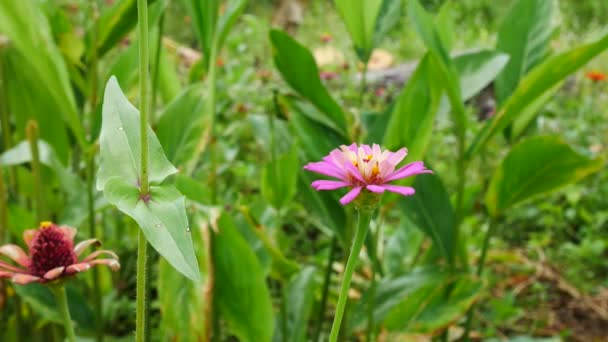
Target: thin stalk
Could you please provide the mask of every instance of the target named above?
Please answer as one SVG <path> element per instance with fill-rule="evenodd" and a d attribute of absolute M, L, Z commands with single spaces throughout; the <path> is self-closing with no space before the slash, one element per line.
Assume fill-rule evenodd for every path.
<path fill-rule="evenodd" d="M 137 269 L 137 292 L 136 315 L 136 342 L 145 342 L 147 318 L 146 315 L 147 300 L 148 301 L 146 288 L 148 279 L 147 278 L 147 241 L 143 232 L 143 230 L 139 229 L 138 240 Z"/>
<path fill-rule="evenodd" d="M 331 241 L 330 250 L 328 255 L 327 262 L 326 271 L 324 279 L 322 294 L 318 316 L 315 329 L 314 337 L 313 341 L 317 342 L 319 341 L 323 325 L 327 304 L 328 295 L 331 282 L 332 268 L 338 244 L 338 240 L 336 235 L 334 235 Z"/>
<path fill-rule="evenodd" d="M 361 110 L 363 104 L 365 92 L 366 92 L 367 80 L 367 74 L 368 70 L 369 58 L 368 60 L 364 62 L 364 64 L 361 79 L 359 93 L 359 109 Z"/>
<path fill-rule="evenodd" d="M 211 173 L 210 177 L 211 185 L 211 199 L 213 204 L 217 204 L 218 188 L 217 183 L 217 143 L 215 134 L 216 130 L 216 115 L 215 111 L 216 91 L 216 82 L 217 72 L 216 67 L 217 51 L 216 44 L 214 44 L 210 51 L 209 62 L 208 83 L 207 106 L 206 111 L 210 116 L 209 131 L 210 129 L 209 135 L 211 154 Z"/>
<path fill-rule="evenodd" d="M 336 309 L 336 313 L 333 322 L 329 342 L 336 342 L 338 338 L 347 300 L 353 273 L 358 259 L 359 253 L 365 240 L 372 216 L 373 211 L 363 210 L 359 210 L 358 225 L 348 259 Z"/>
<path fill-rule="evenodd" d="M 369 342 L 373 341 L 375 337 L 374 324 L 375 326 L 374 319 L 375 298 L 376 292 L 376 275 L 377 271 L 382 277 L 382 272 L 381 265 L 378 259 L 378 249 L 379 239 L 381 232 L 379 225 L 377 228 L 376 234 L 373 235 L 372 247 L 374 247 L 370 251 L 370 256 L 374 262 L 373 262 L 372 266 L 371 283 L 369 293 L 370 293 L 367 311 L 368 315 L 367 340 Z"/>
<path fill-rule="evenodd" d="M 162 40 L 164 29 L 165 11 L 163 11 L 159 19 L 157 26 L 158 35 L 156 45 L 156 49 L 154 59 L 154 64 L 152 86 L 152 95 L 151 104 L 152 122 L 155 123 L 157 119 L 157 117 L 155 113 L 157 97 L 158 90 L 159 74 L 160 66 L 159 68 L 161 53 L 162 55 Z"/>
<path fill-rule="evenodd" d="M 89 237 L 98 237 L 95 219 L 95 195 L 94 180 L 96 167 L 95 162 L 96 149 L 93 134 L 93 129 L 98 99 L 97 95 L 98 89 L 98 54 L 95 47 L 92 54 L 89 72 L 90 85 L 88 129 L 89 133 L 89 143 L 93 146 L 86 155 L 87 165 L 86 179 L 87 183 L 87 196 Z M 100 273 L 98 268 L 93 268 L 92 272 L 93 284 L 93 294 L 95 306 L 96 326 L 96 342 L 103 342 L 104 337 L 103 328 L 103 305 L 102 301 Z M 92 46 L 97 47 L 99 24 L 99 20 L 98 1 L 96 0 L 91 2 L 91 9 L 93 20 Z"/>
<path fill-rule="evenodd" d="M 45 204 L 43 189 L 41 175 L 41 166 L 39 154 L 38 143 L 39 133 L 37 121 L 31 120 L 27 122 L 26 132 L 30 147 L 31 155 L 31 162 L 34 185 L 37 218 L 38 222 L 41 222 L 48 219 L 46 209 L 46 202 Z"/>
<path fill-rule="evenodd" d="M 208 342 L 211 340 L 212 326 L 213 302 L 213 291 L 215 283 L 215 270 L 212 262 L 213 246 L 212 233 L 210 225 L 201 229 L 203 237 L 203 241 L 207 252 L 206 262 L 207 274 L 207 281 L 203 289 L 204 306 L 203 310 L 205 327 L 203 339 L 204 342 Z M 213 331 L 217 333 L 217 330 Z"/>
<path fill-rule="evenodd" d="M 68 301 L 64 285 L 61 282 L 60 284 L 49 286 L 55 297 L 58 308 L 60 314 L 65 328 L 66 334 L 66 339 L 70 342 L 75 342 L 76 339 L 68 306 Z"/>
<path fill-rule="evenodd" d="M 149 103 L 148 94 L 149 72 L 149 63 L 148 24 L 148 11 L 147 0 L 137 0 L 139 31 L 139 88 L 140 122 L 141 168 L 140 189 L 140 198 L 146 203 L 149 199 L 149 182 L 148 169 L 149 165 L 148 158 L 149 149 L 148 142 L 148 117 Z M 147 240 L 141 228 L 138 234 L 137 284 L 136 317 L 136 342 L 144 342 L 146 338 L 147 318 L 146 303 L 148 299 L 147 282 Z"/>
<path fill-rule="evenodd" d="M 481 254 L 477 266 L 477 271 L 476 273 L 478 277 L 481 277 L 483 273 L 485 265 L 485 260 L 487 255 L 487 251 L 489 247 L 491 237 L 492 237 L 494 230 L 495 223 L 493 219 L 490 218 L 489 227 L 484 238 Z M 474 303 L 469 310 L 466 321 L 465 326 L 465 331 L 463 335 L 464 341 L 469 341 L 469 335 L 476 306 Z"/>

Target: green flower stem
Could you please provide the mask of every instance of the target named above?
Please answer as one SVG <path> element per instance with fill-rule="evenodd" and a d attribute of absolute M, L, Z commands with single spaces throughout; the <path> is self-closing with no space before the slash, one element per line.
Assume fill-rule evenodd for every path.
<path fill-rule="evenodd" d="M 38 142 L 39 132 L 37 121 L 31 120 L 27 122 L 26 132 L 30 147 L 31 155 L 31 162 L 34 184 L 34 188 L 38 222 L 41 222 L 47 219 L 46 207 L 41 177 L 41 166 L 39 156 Z"/>
<path fill-rule="evenodd" d="M 324 321 L 329 291 L 329 288 L 331 283 L 332 267 L 335 257 L 335 253 L 337 249 L 338 243 L 337 235 L 333 235 L 331 242 L 330 249 L 327 260 L 326 272 L 325 274 L 323 286 L 321 302 L 319 307 L 319 311 L 315 329 L 314 337 L 313 341 L 318 342 L 320 337 Z"/>
<path fill-rule="evenodd" d="M 75 342 L 76 339 L 68 306 L 68 302 L 66 292 L 63 283 L 60 283 L 55 285 L 51 285 L 50 288 L 53 293 L 55 297 L 59 312 L 63 321 L 66 333 L 66 337 L 69 342 Z"/>
<path fill-rule="evenodd" d="M 148 95 L 149 73 L 148 14 L 147 0 L 137 0 L 139 31 L 139 84 L 140 126 L 141 164 L 140 195 L 143 200 L 149 196 L 149 182 L 148 169 L 149 165 L 148 156 L 149 152 L 148 139 L 148 114 L 149 104 Z M 144 342 L 146 339 L 147 318 L 146 305 L 148 292 L 147 289 L 147 241 L 142 229 L 140 229 L 138 235 L 137 283 L 136 292 L 136 342 Z"/>
<path fill-rule="evenodd" d="M 477 276 L 480 277 L 483 273 L 488 247 L 489 249 L 490 240 L 493 234 L 495 225 L 493 219 L 490 219 L 489 227 L 484 238 L 480 257 L 478 261 L 477 270 Z M 469 333 L 472 325 L 473 315 L 475 311 L 476 306 L 474 303 L 469 310 L 466 321 L 465 326 L 465 331 L 463 336 L 464 341 L 469 341 Z"/>
<path fill-rule="evenodd" d="M 372 210 L 359 210 L 358 225 L 348 259 L 337 304 L 335 317 L 333 322 L 329 342 L 336 342 L 338 338 L 346 303 L 348 299 L 348 294 L 353 273 L 358 259 L 359 253 L 365 240 L 372 216 L 373 212 Z"/>
<path fill-rule="evenodd" d="M 147 241 L 142 229 L 139 229 L 138 240 L 137 269 L 137 292 L 136 315 L 136 341 L 141 342 L 145 341 L 147 322 L 146 311 L 147 293 L 146 289 L 147 285 L 147 261 L 146 263 L 147 255 Z"/>

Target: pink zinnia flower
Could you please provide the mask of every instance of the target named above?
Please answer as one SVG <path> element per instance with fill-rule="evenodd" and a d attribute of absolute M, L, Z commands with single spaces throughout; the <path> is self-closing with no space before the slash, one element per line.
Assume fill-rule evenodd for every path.
<path fill-rule="evenodd" d="M 58 226 L 50 222 L 42 222 L 39 229 L 24 231 L 24 239 L 30 254 L 26 254 L 22 248 L 16 245 L 8 244 L 0 247 L 0 255 L 6 255 L 20 266 L 13 265 L 0 261 L 0 278 L 11 278 L 14 283 L 23 285 L 33 282 L 45 283 L 85 271 L 96 265 L 108 265 L 114 272 L 120 268 L 118 257 L 114 252 L 107 250 L 99 250 L 82 259 L 79 258 L 86 248 L 92 245 L 98 246 L 102 244 L 96 239 L 90 239 L 82 241 L 75 246 L 73 240 L 76 233 L 76 229 L 66 226 Z M 97 258 L 102 255 L 110 256 L 108 258 Z"/>
<path fill-rule="evenodd" d="M 328 156 L 324 157 L 323 161 L 309 163 L 303 169 L 332 177 L 338 178 L 340 180 L 316 180 L 311 185 L 316 190 L 333 190 L 349 186 L 351 190 L 339 200 L 342 205 L 346 205 L 352 201 L 364 190 L 375 193 L 381 193 L 388 191 L 407 196 L 415 194 L 414 188 L 387 184 L 392 181 L 423 173 L 433 173 L 425 167 L 422 161 L 417 161 L 406 165 L 397 170 L 394 168 L 407 156 L 407 149 L 403 148 L 396 152 L 382 151 L 379 145 L 375 144 L 371 146 L 363 144 L 359 146 L 354 142 L 351 146 L 342 145 L 339 149 L 332 150 Z"/>

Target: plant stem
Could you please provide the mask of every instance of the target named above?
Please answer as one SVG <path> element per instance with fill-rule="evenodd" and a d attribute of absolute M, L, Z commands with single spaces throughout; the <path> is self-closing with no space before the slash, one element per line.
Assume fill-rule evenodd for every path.
<path fill-rule="evenodd" d="M 313 341 L 318 342 L 320 337 L 324 321 L 330 285 L 331 283 L 332 267 L 335 257 L 335 253 L 337 249 L 338 241 L 337 236 L 333 235 L 331 242 L 330 249 L 327 260 L 326 272 L 325 274 L 323 286 L 322 295 L 318 317 L 316 324 L 315 330 L 314 337 Z"/>
<path fill-rule="evenodd" d="M 207 83 L 208 81 L 207 115 L 210 115 L 209 132 L 211 159 L 211 173 L 210 177 L 211 185 L 211 198 L 212 204 L 217 204 L 217 187 L 217 143 L 215 134 L 216 130 L 215 106 L 216 96 L 216 68 L 217 50 L 215 44 L 211 48 L 210 54 L 208 78 Z"/>
<path fill-rule="evenodd" d="M 493 219 L 490 218 L 489 227 L 484 238 L 481 254 L 477 266 L 477 276 L 480 277 L 483 273 L 487 251 L 489 247 L 491 237 L 493 234 L 495 224 Z M 469 341 L 469 335 L 476 306 L 474 303 L 469 310 L 466 321 L 465 326 L 465 331 L 463 335 L 464 341 Z"/>
<path fill-rule="evenodd" d="M 137 0 L 138 11 L 139 31 L 139 94 L 140 116 L 141 172 L 140 187 L 140 195 L 143 198 L 149 194 L 148 157 L 149 150 L 148 145 L 148 112 L 149 108 L 148 91 L 149 71 L 148 26 L 148 13 L 147 0 Z"/>
<path fill-rule="evenodd" d="M 333 342 L 337 341 L 347 300 L 353 273 L 358 259 L 359 253 L 365 240 L 372 216 L 373 211 L 363 210 L 359 210 L 358 225 L 348 259 L 337 304 L 335 317 L 333 322 L 329 341 Z"/>
<path fill-rule="evenodd" d="M 68 305 L 68 301 L 64 285 L 62 283 L 50 286 L 50 287 L 55 297 L 59 312 L 63 321 L 66 333 L 66 337 L 69 342 L 75 342 L 76 340 Z"/>
<path fill-rule="evenodd" d="M 149 73 L 148 14 L 147 0 L 137 0 L 139 31 L 139 87 L 140 123 L 141 167 L 140 190 L 140 198 L 145 202 L 149 201 L 148 155 L 149 151 L 148 140 L 148 112 L 149 106 L 148 93 Z M 138 233 L 137 281 L 136 318 L 136 342 L 142 342 L 146 340 L 147 317 L 146 304 L 148 299 L 147 282 L 147 240 L 141 228 Z"/>
<path fill-rule="evenodd" d="M 359 109 L 360 111 L 364 101 L 364 96 L 366 91 L 367 81 L 367 76 L 369 59 L 364 62 L 360 85 L 359 96 Z"/>
<path fill-rule="evenodd" d="M 143 232 L 143 230 L 139 229 L 138 240 L 137 269 L 137 286 L 136 323 L 136 341 L 141 342 L 145 341 L 146 331 L 146 309 L 147 295 L 146 288 L 148 279 L 147 278 L 147 265 L 146 261 L 147 257 L 147 241 Z"/>
<path fill-rule="evenodd" d="M 37 218 L 38 222 L 41 222 L 47 219 L 46 207 L 43 190 L 41 176 L 41 166 L 39 156 L 38 141 L 39 133 L 37 121 L 29 120 L 26 128 L 26 132 L 30 147 L 32 172 L 33 176 Z"/>
<path fill-rule="evenodd" d="M 152 93 L 151 106 L 152 120 L 153 126 L 157 119 L 156 110 L 156 104 L 158 89 L 159 74 L 160 66 L 159 68 L 161 53 L 162 55 L 162 39 L 164 31 L 164 27 L 165 11 L 163 11 L 160 16 L 157 26 L 158 26 L 158 35 L 156 44 L 155 59 L 154 64 L 152 86 Z"/>

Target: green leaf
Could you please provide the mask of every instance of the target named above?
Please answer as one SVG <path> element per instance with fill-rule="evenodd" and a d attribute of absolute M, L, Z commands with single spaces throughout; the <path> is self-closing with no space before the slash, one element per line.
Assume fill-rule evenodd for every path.
<path fill-rule="evenodd" d="M 422 159 L 430 140 L 436 115 L 439 109 L 439 103 L 441 91 L 436 84 L 430 65 L 429 55 L 426 55 L 419 64 L 416 70 L 399 96 L 391 114 L 384 137 L 384 146 L 390 150 L 396 150 L 403 147 L 408 147 L 408 156 L 414 160 Z"/>
<path fill-rule="evenodd" d="M 200 140 L 204 129 L 204 100 L 202 96 L 204 88 L 202 84 L 194 84 L 186 89 L 173 101 L 167 105 L 161 114 L 158 122 L 157 129 L 158 138 L 169 160 L 177 165 L 184 165 L 194 157 L 196 147 Z"/>
<path fill-rule="evenodd" d="M 454 58 L 453 62 L 460 76 L 460 86 L 462 90 L 462 97 L 465 101 L 475 96 L 495 79 L 498 74 L 505 66 L 509 59 L 508 55 L 495 51 L 484 50 L 480 51 L 467 53 Z"/>
<path fill-rule="evenodd" d="M 277 327 L 282 327 L 283 321 L 280 315 L 277 316 L 277 322 L 273 341 L 279 342 L 284 341 L 302 342 L 307 340 L 306 337 L 307 328 L 314 302 L 316 285 L 315 278 L 316 268 L 309 266 L 304 268 L 289 281 L 285 290 L 286 320 L 285 324 L 286 330 L 286 335 L 282 336 L 282 330 Z"/>
<path fill-rule="evenodd" d="M 295 194 L 297 183 L 297 176 L 301 168 L 298 158 L 298 152 L 296 144 L 292 144 L 291 150 L 286 154 L 276 157 L 278 158 L 264 166 L 261 177 L 261 191 L 264 198 L 276 209 L 280 209 L 290 202 Z"/>
<path fill-rule="evenodd" d="M 213 254 L 215 262 L 215 279 L 216 285 L 214 295 L 222 317 L 240 340 L 244 342 L 267 342 L 272 340 L 274 323 L 272 304 L 262 269 L 256 256 L 247 242 L 239 233 L 230 216 L 223 213 L 218 221 L 219 232 L 214 237 L 214 243 Z"/>
<path fill-rule="evenodd" d="M 270 37 L 273 47 L 274 60 L 277 68 L 281 73 L 286 82 L 302 96 L 313 103 L 340 131 L 345 137 L 347 131 L 345 115 L 341 108 L 330 95 L 327 90 L 321 82 L 315 61 L 309 50 L 304 46 L 297 42 L 284 32 L 277 30 L 271 30 Z"/>
<path fill-rule="evenodd" d="M 225 6 L 225 10 L 223 14 L 219 19 L 217 30 L 216 47 L 217 51 L 220 50 L 227 36 L 230 31 L 234 26 L 240 15 L 241 15 L 248 3 L 248 0 L 229 0 Z"/>
<path fill-rule="evenodd" d="M 374 46 L 374 35 L 376 27 L 376 22 L 383 4 L 383 0 L 335 0 L 336 9 L 339 12 L 354 43 L 357 54 L 362 62 L 366 63 L 370 56 Z"/>
<path fill-rule="evenodd" d="M 465 315 L 471 306 L 479 296 L 483 287 L 481 282 L 465 275 L 457 277 L 455 281 L 450 279 L 439 283 L 430 283 L 416 290 L 388 314 L 385 321 L 385 326 L 389 331 L 404 330 L 427 333 L 435 333 Z"/>
<path fill-rule="evenodd" d="M 216 0 L 201 1 L 193 0 L 186 0 L 186 4 L 194 26 L 195 26 L 195 30 L 203 52 L 205 66 L 209 65 L 209 59 L 214 37 L 217 27 L 217 23 L 219 16 L 220 1 Z"/>
<path fill-rule="evenodd" d="M 445 46 L 446 50 L 449 51 L 453 45 L 454 36 L 454 32 L 456 32 L 454 25 L 454 17 L 455 9 L 452 2 L 446 1 L 441 7 L 438 14 L 435 18 L 434 23 L 443 46 Z"/>
<path fill-rule="evenodd" d="M 401 18 L 402 14 L 402 7 L 403 3 L 402 0 L 383 0 L 381 8 L 376 21 L 376 26 L 374 31 L 373 40 L 372 51 L 375 46 L 380 43 L 383 38 L 398 24 Z"/>
<path fill-rule="evenodd" d="M 431 175 L 418 175 L 415 180 L 412 186 L 417 190 L 415 196 L 402 197 L 400 203 L 407 216 L 426 234 L 430 237 L 441 253 L 448 261 L 453 262 L 456 252 L 456 224 L 455 215 L 447 192 L 439 177 L 435 174 Z"/>
<path fill-rule="evenodd" d="M 547 93 L 555 91 L 557 86 L 569 75 L 580 68 L 597 55 L 608 48 L 608 33 L 598 41 L 571 50 L 548 59 L 536 67 L 521 80 L 517 88 L 501 107 L 493 118 L 489 120 L 473 141 L 467 152 L 467 156 L 470 158 L 485 145 L 494 134 L 503 130 L 523 113 L 528 113 L 531 106 L 539 107 L 538 98 L 547 99 Z M 520 121 L 517 125 L 520 133 L 527 124 Z M 529 114 L 525 116 L 528 123 L 533 116 Z"/>
<path fill-rule="evenodd" d="M 513 147 L 493 175 L 485 199 L 488 210 L 491 216 L 497 216 L 510 206 L 536 195 L 548 192 L 570 183 L 577 182 L 588 175 L 598 171 L 604 166 L 604 160 L 600 158 L 592 159 L 577 153 L 559 137 L 551 136 L 540 136 L 527 139 Z"/>
<path fill-rule="evenodd" d="M 513 92 L 525 74 L 538 64 L 545 58 L 549 51 L 549 45 L 552 32 L 551 21 L 554 4 L 554 0 L 519 0 L 514 5 L 500 28 L 498 35 L 497 50 L 507 53 L 510 57 L 509 62 L 504 70 L 498 76 L 495 83 L 495 91 L 498 104 L 502 104 Z"/>
<path fill-rule="evenodd" d="M 144 232 L 148 241 L 171 265 L 186 276 L 194 280 L 199 280 L 198 266 L 193 250 L 191 237 L 188 232 L 188 223 L 185 211 L 183 196 L 173 187 L 159 184 L 167 177 L 177 171 L 167 159 L 160 144 L 153 131 L 148 127 L 150 197 L 147 201 L 140 198 L 139 185 L 141 161 L 141 154 L 138 110 L 130 104 L 120 88 L 116 79 L 112 77 L 108 82 L 104 97 L 102 116 L 102 128 L 100 136 L 100 164 L 97 182 L 97 190 L 103 190 L 107 201 L 115 205 L 122 211 L 136 220 Z"/>
<path fill-rule="evenodd" d="M 60 50 L 52 39 L 52 32 L 47 18 L 36 1 L 0 1 L 0 33 L 9 37 L 11 46 L 19 53 L 20 61 L 18 70 L 27 70 L 26 74 L 31 75 L 28 79 L 35 80 L 34 84 L 37 88 L 35 93 L 29 88 L 26 93 L 36 94 L 36 98 L 42 98 L 50 106 L 46 108 L 35 107 L 35 109 L 43 111 L 34 114 L 41 117 L 46 116 L 50 118 L 49 112 L 60 115 L 63 120 L 71 130 L 78 144 L 84 149 L 87 145 L 70 82 L 66 65 Z M 43 129 L 41 136 L 45 137 Z M 11 108 L 16 111 L 19 107 Z"/>
<path fill-rule="evenodd" d="M 405 274 L 393 277 L 387 277 L 378 281 L 374 297 L 374 321 L 378 323 L 383 321 L 392 310 L 406 300 L 407 297 L 420 288 L 428 285 L 441 283 L 445 281 L 445 276 L 436 269 L 424 268 L 419 268 Z M 362 298 L 356 304 L 353 308 L 349 326 L 356 330 L 362 330 L 367 328 L 368 311 L 371 293 L 369 290 L 364 293 Z"/>
<path fill-rule="evenodd" d="M 446 48 L 443 44 L 439 31 L 429 13 L 427 13 L 417 0 L 410 0 L 408 4 L 408 11 L 409 17 L 418 33 L 428 49 L 433 61 L 433 67 L 437 70 L 436 76 L 446 91 L 452 108 L 451 112 L 456 126 L 456 130 L 461 139 L 464 139 L 467 124 L 466 111 L 464 105 L 458 72 Z"/>

